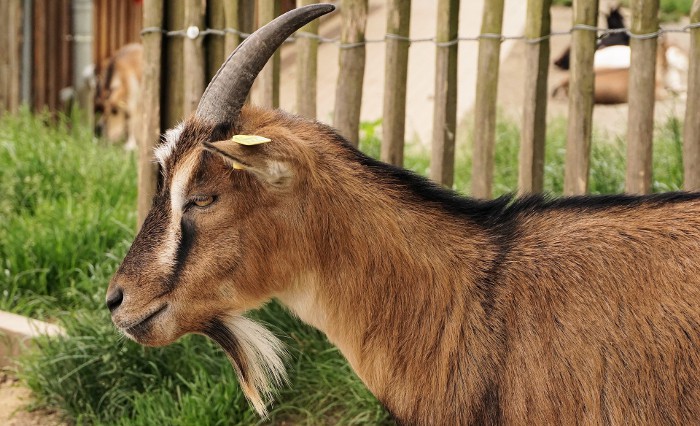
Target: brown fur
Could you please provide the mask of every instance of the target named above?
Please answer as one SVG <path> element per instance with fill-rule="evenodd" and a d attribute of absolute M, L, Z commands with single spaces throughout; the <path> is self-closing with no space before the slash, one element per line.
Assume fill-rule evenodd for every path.
<path fill-rule="evenodd" d="M 273 142 L 253 147 L 214 142 L 228 138 L 232 131 L 189 120 L 167 164 L 162 189 L 145 224 L 111 284 L 110 293 L 121 286 L 125 300 L 112 317 L 123 328 L 166 302 L 167 309 L 131 336 L 143 344 L 168 344 L 187 332 L 205 332 L 212 319 L 228 313 L 241 313 L 276 297 L 304 320 L 320 329 L 338 346 L 364 383 L 403 424 L 692 424 L 700 414 L 700 261 L 700 195 L 675 194 L 658 197 L 577 198 L 549 201 L 537 198 L 483 202 L 461 199 L 420 179 L 364 158 L 327 127 L 278 112 L 245 107 L 236 133 L 266 136 Z M 187 194 L 215 194 L 219 199 L 204 209 L 185 211 L 182 223 L 195 230 L 183 263 L 169 270 L 155 261 L 168 228 L 170 188 L 174 173 L 188 161 L 196 165 Z M 279 187 L 270 176 L 269 160 L 291 173 L 291 180 Z M 245 170 L 231 170 L 229 162 L 244 164 Z M 203 149 L 202 142 L 210 142 L 215 155 Z"/>
<path fill-rule="evenodd" d="M 102 134 L 111 142 L 127 140 L 127 147 L 131 149 L 135 148 L 135 134 L 137 127 L 139 113 L 138 109 L 143 66 L 143 47 L 139 44 L 128 44 L 120 49 L 108 60 L 101 73 L 95 99 L 96 110 L 101 113 L 97 126 L 97 133 Z"/>

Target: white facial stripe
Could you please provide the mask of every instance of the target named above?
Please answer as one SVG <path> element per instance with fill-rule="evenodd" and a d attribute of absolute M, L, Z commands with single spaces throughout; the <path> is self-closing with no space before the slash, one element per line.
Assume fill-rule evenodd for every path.
<path fill-rule="evenodd" d="M 175 257 L 180 241 L 180 224 L 183 208 L 186 202 L 187 190 L 187 185 L 197 163 L 197 155 L 191 155 L 181 163 L 178 163 L 170 188 L 171 206 L 171 220 L 168 232 L 168 236 L 159 255 L 160 262 L 167 267 L 172 267 L 175 263 Z"/>
<path fill-rule="evenodd" d="M 161 167 L 165 168 L 165 162 L 172 154 L 180 137 L 184 127 L 184 123 L 181 122 L 173 128 L 166 131 L 164 135 L 164 142 L 160 145 L 154 150 L 154 155 Z"/>

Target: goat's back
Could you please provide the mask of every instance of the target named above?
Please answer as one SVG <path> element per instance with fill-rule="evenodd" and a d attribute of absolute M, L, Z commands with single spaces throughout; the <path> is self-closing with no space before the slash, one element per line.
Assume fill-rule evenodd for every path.
<path fill-rule="evenodd" d="M 687 424 L 700 413 L 700 304 L 700 201 L 679 201 L 689 196 L 668 195 L 654 201 L 610 206 L 566 206 L 533 213 L 523 213 L 517 221 L 516 241 L 506 258 L 504 278 L 494 309 L 503 318 L 507 339 L 500 389 L 505 419 L 513 422 L 528 419 L 558 423 L 583 418 L 594 423 L 623 424 Z"/>

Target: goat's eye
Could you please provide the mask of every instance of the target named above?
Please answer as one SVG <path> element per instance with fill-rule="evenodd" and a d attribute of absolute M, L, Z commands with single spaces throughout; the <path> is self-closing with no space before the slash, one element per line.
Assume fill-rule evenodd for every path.
<path fill-rule="evenodd" d="M 195 205 L 199 207 L 205 207 L 211 204 L 215 200 L 214 196 L 208 195 L 200 195 L 193 197 L 192 202 Z"/>

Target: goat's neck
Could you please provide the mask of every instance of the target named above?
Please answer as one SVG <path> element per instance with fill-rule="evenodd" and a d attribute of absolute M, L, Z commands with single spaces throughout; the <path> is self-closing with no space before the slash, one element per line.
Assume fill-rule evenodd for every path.
<path fill-rule="evenodd" d="M 493 244 L 482 228 L 457 219 L 439 209 L 392 201 L 385 198 L 382 205 L 362 205 L 362 201 L 334 213 L 334 220 L 326 222 L 312 240 L 323 242 L 315 249 L 319 257 L 318 263 L 299 277 L 297 285 L 279 299 L 303 320 L 321 330 L 339 348 L 368 387 L 383 401 L 402 398 L 390 396 L 396 386 L 449 386 L 448 365 L 440 365 L 452 357 L 444 356 L 465 343 L 477 354 L 480 336 L 465 335 L 464 324 L 470 324 L 470 331 L 483 327 L 484 333 L 488 333 L 483 316 L 483 298 L 476 285 L 486 274 L 496 254 Z M 407 371 L 426 377 L 413 377 L 416 383 L 406 382 Z"/>

